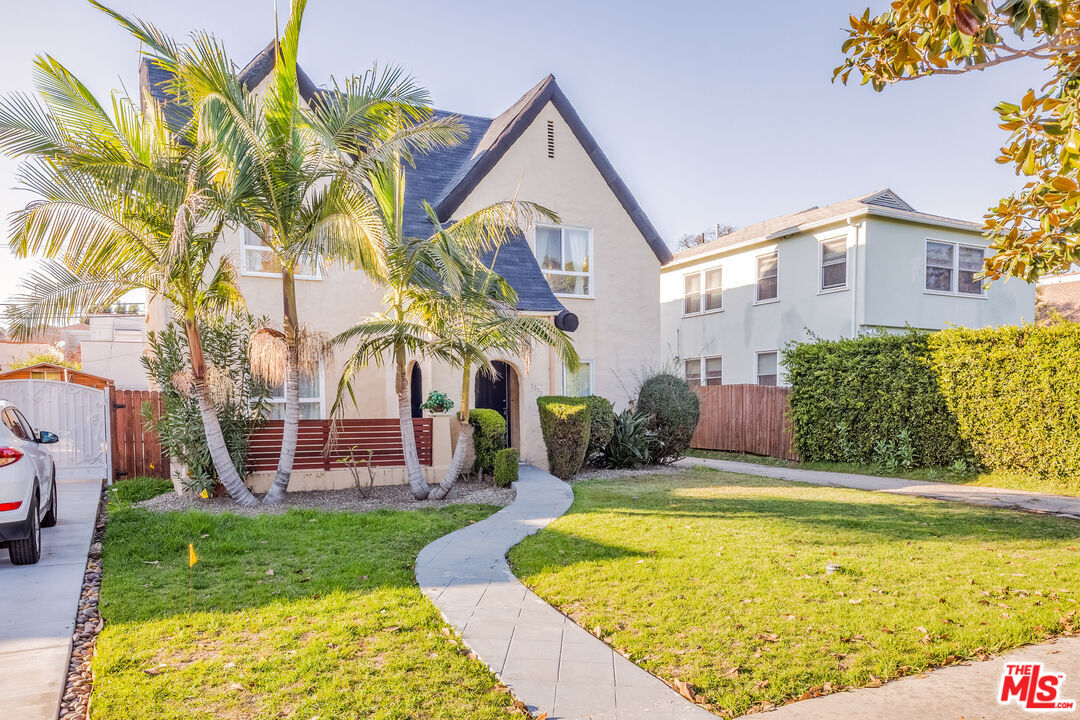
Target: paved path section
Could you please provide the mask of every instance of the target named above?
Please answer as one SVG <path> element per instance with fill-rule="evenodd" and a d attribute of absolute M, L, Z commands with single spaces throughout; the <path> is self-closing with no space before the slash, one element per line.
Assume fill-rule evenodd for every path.
<path fill-rule="evenodd" d="M 17 720 L 56 720 L 67 671 L 80 595 L 101 489 L 101 480 L 88 481 L 61 481 L 58 485 L 59 522 L 54 528 L 42 528 L 42 558 L 36 565 L 15 566 L 10 563 L 7 550 L 0 550 L 0 682 L 4 688 L 0 696 L 0 718 Z"/>
<path fill-rule="evenodd" d="M 1038 513 L 1053 514 L 1080 519 L 1080 497 L 1073 497 L 1014 490 L 931 482 L 854 474 L 810 470 L 732 461 L 687 457 L 675 463 L 684 467 L 703 466 L 725 471 L 799 482 L 953 501 L 985 506 L 1018 509 Z"/>
<path fill-rule="evenodd" d="M 1020 649 L 995 659 L 938 669 L 925 676 L 908 677 L 887 683 L 878 688 L 865 688 L 789 704 L 765 715 L 746 716 L 771 720 L 848 720 L 858 718 L 911 718 L 919 720 L 1003 720 L 1047 718 L 1074 720 L 1080 717 L 1080 709 L 1041 712 L 1024 710 L 1015 701 L 1004 706 L 998 702 L 1004 665 L 1008 662 L 1043 662 L 1043 674 L 1063 671 L 1066 675 L 1059 693 L 1059 700 L 1074 700 L 1080 708 L 1080 638 L 1074 637 Z"/>
<path fill-rule="evenodd" d="M 550 720 L 704 720 L 716 717 L 679 696 L 658 679 L 627 660 L 526 589 L 510 571 L 505 558 L 507 550 L 565 513 L 574 498 L 569 485 L 532 466 L 522 466 L 514 503 L 488 518 L 443 537 L 424 548 L 417 558 L 416 575 L 421 589 L 437 606 L 447 621 L 461 632 L 465 642 L 535 715 L 546 711 Z"/>

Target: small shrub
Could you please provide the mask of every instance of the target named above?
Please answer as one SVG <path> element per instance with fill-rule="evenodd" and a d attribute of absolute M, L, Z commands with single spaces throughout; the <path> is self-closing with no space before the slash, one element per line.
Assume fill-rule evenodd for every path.
<path fill-rule="evenodd" d="M 582 397 L 544 396 L 537 399 L 541 428 L 546 447 L 550 472 L 560 478 L 566 480 L 578 473 L 583 465 L 588 448 L 591 416 L 589 403 Z"/>
<path fill-rule="evenodd" d="M 662 463 L 672 462 L 682 457 L 688 449 L 699 419 L 700 410 L 698 397 L 684 380 L 670 373 L 663 372 L 646 379 L 640 387 L 636 409 L 649 418 L 648 429 L 654 435 L 650 455 L 653 462 Z"/>
<path fill-rule="evenodd" d="M 583 399 L 588 402 L 590 409 L 590 432 L 587 459 L 591 459 L 602 454 L 612 437 L 615 421 L 615 415 L 612 404 L 609 400 L 599 396 L 588 396 Z"/>
<path fill-rule="evenodd" d="M 494 468 L 493 477 L 495 485 L 499 487 L 507 487 L 518 479 L 518 469 L 519 453 L 517 449 L 513 448 L 505 448 L 495 453 Z"/>
<path fill-rule="evenodd" d="M 625 410 L 615 418 L 612 436 L 603 453 L 601 461 L 606 467 L 617 468 L 633 468 L 645 466 L 650 463 L 650 448 L 652 437 L 647 428 L 649 417 L 633 410 Z"/>
<path fill-rule="evenodd" d="M 473 468 L 474 473 L 481 475 L 494 472 L 496 453 L 506 447 L 507 423 L 501 414 L 494 410 L 486 409 L 476 409 L 469 412 L 469 423 L 474 427 L 473 438 L 474 451 L 476 457 Z"/>

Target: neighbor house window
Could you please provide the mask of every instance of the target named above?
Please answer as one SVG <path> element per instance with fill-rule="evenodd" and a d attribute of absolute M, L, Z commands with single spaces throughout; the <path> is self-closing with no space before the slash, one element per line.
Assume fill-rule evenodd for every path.
<path fill-rule="evenodd" d="M 847 238 L 837 238 L 821 242 L 821 290 L 837 289 L 846 287 L 847 281 Z"/>
<path fill-rule="evenodd" d="M 560 295 L 592 297 L 593 291 L 592 230 L 564 227 L 538 226 L 536 230 L 536 241 L 535 256 L 553 292 Z"/>
<path fill-rule="evenodd" d="M 30 373 L 30 378 L 34 380 L 63 381 L 63 375 L 62 371 L 50 370 L 32 370 Z"/>
<path fill-rule="evenodd" d="M 778 359 L 776 351 L 758 352 L 756 357 L 757 367 L 757 384 L 764 386 L 776 386 L 778 378 Z"/>
<path fill-rule="evenodd" d="M 584 361 L 579 361 L 578 368 L 572 371 L 564 366 L 564 395 L 574 397 L 582 397 L 592 395 L 592 370 L 591 361 Z"/>
<path fill-rule="evenodd" d="M 300 419 L 305 420 L 323 419 L 322 407 L 323 403 L 323 386 L 322 369 L 321 365 L 313 375 L 302 375 L 300 379 L 299 397 Z M 270 406 L 267 420 L 284 420 L 285 412 L 285 389 L 283 383 L 271 387 L 267 400 Z"/>
<path fill-rule="evenodd" d="M 692 385 L 701 385 L 701 359 L 699 358 L 685 360 L 684 364 L 685 372 L 685 379 L 687 383 Z"/>
<path fill-rule="evenodd" d="M 263 243 L 262 239 L 249 229 L 244 228 L 243 263 L 243 273 L 249 275 L 280 276 L 282 267 L 280 262 L 275 252 Z M 294 277 L 300 279 L 320 279 L 318 264 L 311 259 L 302 259 L 295 267 Z"/>
<path fill-rule="evenodd" d="M 704 385 L 722 385 L 722 357 L 718 356 L 704 358 L 705 372 Z"/>
<path fill-rule="evenodd" d="M 925 289 L 929 291 L 970 295 L 983 295 L 982 283 L 975 277 L 983 268 L 984 247 L 929 240 L 926 242 L 925 259 Z"/>
<path fill-rule="evenodd" d="M 684 314 L 696 314 L 702 312 L 710 312 L 722 309 L 722 268 L 717 267 L 684 275 Z"/>
<path fill-rule="evenodd" d="M 778 299 L 778 253 L 774 251 L 757 257 L 757 278 L 756 301 L 760 302 Z"/>

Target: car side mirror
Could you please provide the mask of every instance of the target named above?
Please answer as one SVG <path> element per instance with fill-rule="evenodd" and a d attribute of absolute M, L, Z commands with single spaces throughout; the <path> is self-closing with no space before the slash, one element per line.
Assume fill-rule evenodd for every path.
<path fill-rule="evenodd" d="M 38 442 L 41 444 L 52 444 L 57 443 L 59 439 L 57 435 L 49 431 L 39 431 L 39 437 Z"/>

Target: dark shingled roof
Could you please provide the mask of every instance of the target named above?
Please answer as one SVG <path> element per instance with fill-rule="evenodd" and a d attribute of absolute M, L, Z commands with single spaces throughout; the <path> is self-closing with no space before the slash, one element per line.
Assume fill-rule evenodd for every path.
<path fill-rule="evenodd" d="M 436 110 L 435 117 L 458 116 L 467 129 L 467 138 L 459 145 L 415 157 L 415 167 L 407 167 L 404 228 L 406 235 L 420 237 L 430 234 L 431 226 L 420 202 L 427 199 L 444 221 L 452 218 L 464 200 L 524 131 L 549 101 L 554 104 L 662 264 L 671 260 L 671 252 L 650 222 L 556 83 L 553 75 L 548 75 L 497 118 L 491 119 Z M 519 295 L 518 307 L 524 311 L 556 314 L 566 310 L 552 292 L 525 238 L 517 235 L 485 259 L 495 258 L 494 269 L 508 281 Z M 140 89 L 164 105 L 181 124 L 190 118 L 190 110 L 176 105 L 161 83 L 168 82 L 169 73 L 145 58 L 140 71 Z M 271 41 L 239 74 L 240 82 L 253 89 L 269 74 L 275 62 L 274 45 Z M 298 83 L 301 94 L 310 104 L 321 92 L 298 66 Z"/>

